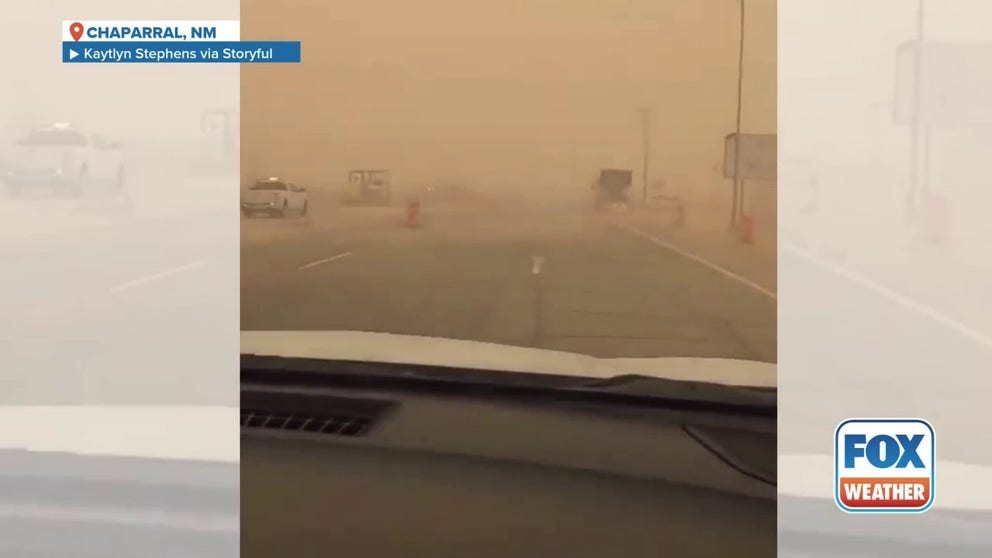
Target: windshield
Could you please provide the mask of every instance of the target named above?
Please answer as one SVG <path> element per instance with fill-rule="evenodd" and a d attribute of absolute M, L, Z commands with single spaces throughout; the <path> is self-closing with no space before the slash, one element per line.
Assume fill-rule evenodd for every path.
<path fill-rule="evenodd" d="M 34 130 L 17 143 L 21 146 L 85 146 L 87 143 L 86 138 L 82 133 L 72 130 L 44 129 L 42 130 Z"/>
<path fill-rule="evenodd" d="M 309 187 L 306 213 L 290 199 L 285 218 L 245 217 L 242 221 L 241 327 L 243 331 L 360 332 L 479 342 L 577 354 L 601 359 L 686 357 L 776 362 L 776 184 L 773 170 L 776 73 L 775 11 L 761 10 L 747 16 L 757 38 L 744 59 L 740 181 L 726 174 L 726 140 L 738 124 L 738 4 L 702 2 L 530 2 L 508 12 L 498 1 L 478 8 L 451 2 L 421 10 L 395 0 L 387 18 L 378 6 L 350 3 L 329 20 L 306 7 L 275 8 L 257 0 L 243 6 L 244 26 L 279 26 L 307 37 L 307 61 L 289 73 L 274 65 L 244 65 L 241 76 L 243 149 L 242 172 L 250 178 L 281 168 Z M 383 336 L 362 350 L 361 359 L 396 361 L 395 349 L 408 341 Z M 464 363 L 481 352 L 452 348 L 451 362 Z M 358 354 L 328 340 L 323 355 Z M 626 372 L 659 370 L 650 362 L 628 362 Z M 548 364 L 536 357 L 527 361 L 537 373 Z"/>
<path fill-rule="evenodd" d="M 287 186 L 285 183 L 277 181 L 261 181 L 252 186 L 251 190 L 256 191 L 283 191 L 287 190 Z"/>

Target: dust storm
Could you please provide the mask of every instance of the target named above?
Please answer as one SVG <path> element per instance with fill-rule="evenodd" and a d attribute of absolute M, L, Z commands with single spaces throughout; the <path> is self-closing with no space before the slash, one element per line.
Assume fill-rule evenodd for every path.
<path fill-rule="evenodd" d="M 354 331 L 476 341 L 609 357 L 722 357 L 775 362 L 774 241 L 775 184 L 751 184 L 747 208 L 762 224 L 750 247 L 727 234 L 732 182 L 724 177 L 724 142 L 737 125 L 740 68 L 742 132 L 775 134 L 775 3 L 771 0 L 747 1 L 743 65 L 740 61 L 741 4 L 732 0 L 624 1 L 594 0 L 468 3 L 457 1 L 335 3 L 301 0 L 281 5 L 254 0 L 241 2 L 242 37 L 253 40 L 301 40 L 302 63 L 289 65 L 246 65 L 241 69 L 242 330 Z M 722 274 L 683 254 L 692 252 L 726 265 L 727 253 L 745 259 L 750 279 Z M 351 174 L 351 170 L 389 170 L 389 175 Z"/>
<path fill-rule="evenodd" d="M 508 6 L 501 2 L 467 3 L 445 0 L 418 2 L 331 3 L 302 0 L 279 5 L 255 0 L 241 2 L 242 37 L 260 40 L 301 40 L 304 48 L 301 65 L 246 65 L 241 71 L 242 179 L 244 183 L 266 175 L 289 175 L 314 189 L 331 188 L 345 180 L 349 168 L 391 168 L 397 185 L 452 181 L 499 193 L 581 192 L 601 167 L 636 169 L 635 189 L 640 189 L 643 152 L 637 107 L 652 106 L 649 180 L 707 207 L 729 201 L 729 183 L 722 175 L 723 137 L 735 129 L 740 21 L 739 3 L 724 0 L 636 1 L 535 1 Z M 748 2 L 742 130 L 752 133 L 775 133 L 775 3 L 770 0 Z"/>

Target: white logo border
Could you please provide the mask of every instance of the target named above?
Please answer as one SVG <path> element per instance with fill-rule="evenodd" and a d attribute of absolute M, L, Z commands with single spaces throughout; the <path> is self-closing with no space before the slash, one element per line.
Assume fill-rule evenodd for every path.
<path fill-rule="evenodd" d="M 920 418 L 848 418 L 839 423 L 835 429 L 834 436 L 834 500 L 837 506 L 843 511 L 850 514 L 857 514 L 872 513 L 877 514 L 900 513 L 924 513 L 932 507 L 935 501 L 936 435 L 933 427 L 928 420 Z M 931 434 L 930 498 L 927 504 L 919 508 L 888 508 L 884 507 L 872 508 L 850 508 L 842 503 L 840 497 L 840 471 L 839 460 L 840 454 L 838 450 L 839 434 L 842 427 L 849 423 L 916 423 L 925 425 Z"/>

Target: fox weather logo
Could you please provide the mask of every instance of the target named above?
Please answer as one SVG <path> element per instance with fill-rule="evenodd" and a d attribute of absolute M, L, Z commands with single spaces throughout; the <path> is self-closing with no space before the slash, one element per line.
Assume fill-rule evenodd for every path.
<path fill-rule="evenodd" d="M 835 432 L 834 447 L 835 469 L 835 501 L 842 510 L 853 513 L 919 513 L 927 511 L 934 502 L 935 436 L 933 428 L 925 419 L 848 419 L 839 424 Z"/>

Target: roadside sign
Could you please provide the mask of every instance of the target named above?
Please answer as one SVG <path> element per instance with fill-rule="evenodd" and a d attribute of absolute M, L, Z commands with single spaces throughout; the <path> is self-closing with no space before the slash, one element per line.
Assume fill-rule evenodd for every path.
<path fill-rule="evenodd" d="M 920 99 L 918 125 L 923 126 L 992 126 L 992 43 L 950 43 L 924 42 L 921 52 L 919 90 Z M 916 40 L 902 44 L 896 51 L 896 76 L 893 120 L 898 124 L 913 125 L 916 60 L 919 44 Z"/>
<path fill-rule="evenodd" d="M 749 180 L 777 180 L 777 134 L 741 134 L 740 141 L 741 161 L 737 170 L 740 179 Z M 735 178 L 736 133 L 731 133 L 725 137 L 723 174 L 725 178 L 731 179 Z"/>

